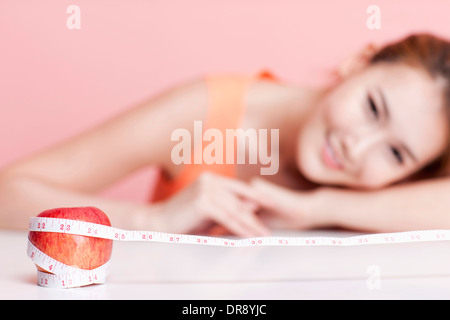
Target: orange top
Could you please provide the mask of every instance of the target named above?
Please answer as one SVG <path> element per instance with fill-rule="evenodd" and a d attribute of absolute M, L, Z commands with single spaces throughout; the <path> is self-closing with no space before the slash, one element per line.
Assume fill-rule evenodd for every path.
<path fill-rule="evenodd" d="M 203 130 L 214 128 L 220 130 L 225 138 L 225 129 L 235 129 L 240 128 L 245 112 L 245 95 L 248 89 L 253 82 L 259 79 L 275 79 L 269 72 L 262 72 L 255 76 L 227 75 L 217 75 L 205 77 L 208 93 L 208 109 L 206 119 L 206 123 L 203 127 Z M 203 171 L 209 171 L 229 177 L 235 177 L 236 175 L 234 164 L 226 164 L 225 160 L 222 164 L 204 164 L 194 164 L 194 154 L 193 153 L 191 164 L 185 164 L 179 175 L 172 179 L 161 173 L 154 191 L 150 198 L 150 202 L 154 202 L 167 199 L 194 181 Z M 202 143 L 202 148 L 198 147 L 193 151 L 196 153 L 201 152 L 202 156 L 204 150 L 208 143 Z M 234 146 L 238 145 L 234 142 Z"/>

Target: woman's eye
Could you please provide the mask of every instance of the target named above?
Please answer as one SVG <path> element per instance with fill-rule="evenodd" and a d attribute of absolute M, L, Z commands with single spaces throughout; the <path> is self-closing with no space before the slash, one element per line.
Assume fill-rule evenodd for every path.
<path fill-rule="evenodd" d="M 401 153 L 397 148 L 393 147 L 391 147 L 391 151 L 396 160 L 399 164 L 402 164 L 403 162 L 403 157 Z"/>
<path fill-rule="evenodd" d="M 372 98 L 372 97 L 369 96 L 368 99 L 369 107 L 372 114 L 377 120 L 379 116 L 379 115 L 377 107 Z"/>

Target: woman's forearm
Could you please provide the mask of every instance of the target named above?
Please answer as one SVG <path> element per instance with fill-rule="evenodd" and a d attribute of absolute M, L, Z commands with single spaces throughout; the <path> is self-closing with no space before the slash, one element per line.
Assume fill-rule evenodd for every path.
<path fill-rule="evenodd" d="M 346 228 L 378 232 L 390 232 L 425 229 L 450 229 L 450 179 L 444 178 L 394 186 L 384 189 L 373 191 L 356 191 L 327 188 L 318 192 L 319 204 L 318 209 L 321 215 L 328 217 L 334 225 Z"/>
<path fill-rule="evenodd" d="M 148 206 L 124 201 L 119 201 L 111 200 L 92 195 L 65 189 L 31 177 L 9 177 L 0 179 L 0 228 L 21 229 L 27 229 L 29 218 L 35 216 L 45 210 L 58 207 L 73 207 L 92 206 L 97 207 L 105 212 L 114 226 L 127 229 L 138 229 L 157 228 L 158 214 L 161 209 L 159 205 Z"/>

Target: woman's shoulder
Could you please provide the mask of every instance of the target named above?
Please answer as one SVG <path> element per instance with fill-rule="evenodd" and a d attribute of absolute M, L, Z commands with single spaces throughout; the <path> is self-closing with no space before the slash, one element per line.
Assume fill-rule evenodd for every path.
<path fill-rule="evenodd" d="M 304 95 L 303 89 L 299 86 L 276 78 L 260 77 L 255 79 L 251 86 L 250 86 L 245 98 L 246 100 L 247 114 L 251 115 L 260 116 L 267 112 L 270 114 L 283 110 L 298 103 L 303 99 Z"/>
<path fill-rule="evenodd" d="M 251 85 L 248 91 L 247 99 L 249 103 L 261 106 L 267 105 L 268 107 L 273 105 L 274 103 L 277 104 L 294 99 L 298 96 L 300 87 L 297 85 L 279 77 L 270 71 L 261 71 L 255 75 Z"/>

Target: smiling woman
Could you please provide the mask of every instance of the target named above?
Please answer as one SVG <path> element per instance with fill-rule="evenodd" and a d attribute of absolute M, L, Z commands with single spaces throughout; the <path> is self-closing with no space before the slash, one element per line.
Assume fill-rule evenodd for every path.
<path fill-rule="evenodd" d="M 355 70 L 337 85 L 328 91 L 313 109 L 309 118 L 299 132 L 298 162 L 301 172 L 310 179 L 320 183 L 340 185 L 351 187 L 366 188 L 383 187 L 403 179 L 425 167 L 442 156 L 447 149 L 448 131 L 448 105 L 444 93 L 448 84 L 442 77 L 446 74 L 437 75 L 419 65 L 413 66 L 406 61 L 398 63 L 376 60 L 361 70 Z"/>
<path fill-rule="evenodd" d="M 450 121 L 450 44 L 449 42 L 430 35 L 420 35 L 418 36 L 411 36 L 403 41 L 387 46 L 378 52 L 371 58 L 370 63 L 372 65 L 384 62 L 391 64 L 398 62 L 402 62 L 416 69 L 423 70 L 434 85 L 430 90 L 435 92 L 428 92 L 435 97 L 428 97 L 431 99 L 423 104 L 429 107 L 428 111 L 433 112 L 436 108 L 441 109 L 441 115 L 447 126 L 444 149 L 440 156 L 435 160 L 435 168 L 441 172 L 447 168 L 450 157 L 450 136 L 448 132 Z M 420 93 L 412 90 L 411 95 L 413 99 L 415 94 Z M 427 142 L 433 142 L 432 139 Z M 421 129 L 420 127 L 415 129 Z"/>
<path fill-rule="evenodd" d="M 96 206 L 106 212 L 115 226 L 124 228 L 149 229 L 179 233 L 210 232 L 218 229 L 241 236 L 267 235 L 270 229 L 295 229 L 336 226 L 361 230 L 392 231 L 432 228 L 450 228 L 450 200 L 448 194 L 450 179 L 444 177 L 449 151 L 450 65 L 450 43 L 430 34 L 416 34 L 379 49 L 371 46 L 340 69 L 340 78 L 333 85 L 319 88 L 305 88 L 283 83 L 267 72 L 257 75 L 209 75 L 175 87 L 76 137 L 11 164 L 0 173 L 0 225 L 4 227 L 26 228 L 30 211 L 36 213 L 53 207 L 74 206 Z M 186 163 L 170 158 L 175 145 L 173 135 L 180 131 L 188 137 L 196 136 L 196 123 L 205 123 L 205 132 L 215 132 L 214 137 L 225 137 L 227 131 L 241 128 L 247 132 L 277 132 L 276 148 L 271 149 L 270 142 L 264 145 L 278 161 L 275 174 L 259 178 L 264 162 L 246 161 L 227 163 Z M 157 165 L 161 170 L 160 180 L 149 204 L 139 204 L 102 199 L 96 192 L 132 172 L 149 165 Z M 236 154 L 251 156 L 259 145 L 248 143 L 230 151 Z M 208 144 L 193 142 L 191 154 L 208 151 Z"/>

